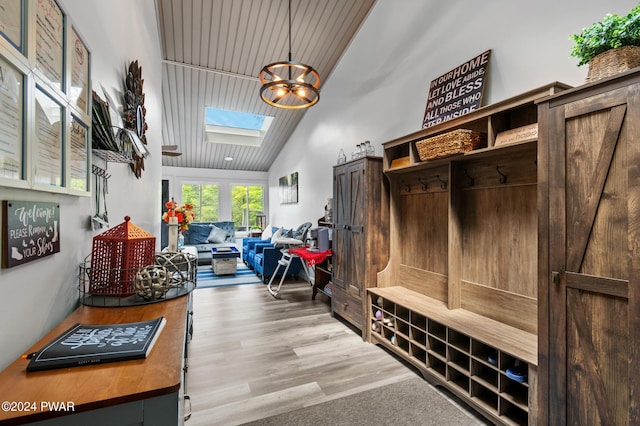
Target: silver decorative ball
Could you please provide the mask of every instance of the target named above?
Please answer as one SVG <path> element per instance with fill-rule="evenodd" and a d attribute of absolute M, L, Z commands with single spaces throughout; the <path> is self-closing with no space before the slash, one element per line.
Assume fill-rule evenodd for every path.
<path fill-rule="evenodd" d="M 136 274 L 134 286 L 135 286 L 135 293 L 147 300 L 153 300 L 163 297 L 169 289 L 170 280 L 168 278 L 168 273 L 165 267 L 154 265 L 150 265 L 140 269 Z"/>

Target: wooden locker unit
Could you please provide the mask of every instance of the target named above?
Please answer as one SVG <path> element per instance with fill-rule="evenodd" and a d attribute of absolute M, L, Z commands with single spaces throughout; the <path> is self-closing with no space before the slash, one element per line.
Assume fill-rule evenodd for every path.
<path fill-rule="evenodd" d="M 378 275 L 377 288 L 368 289 L 366 337 L 370 342 L 383 345 L 416 366 L 426 378 L 443 385 L 497 424 L 537 424 L 538 242 L 538 155 L 536 138 L 495 145 L 500 132 L 534 127 L 538 120 L 538 108 L 534 102 L 569 87 L 560 83 L 553 83 L 480 109 L 457 118 L 385 143 L 383 165 L 390 187 L 390 256 L 388 264 Z M 440 159 L 421 161 L 415 142 L 459 129 L 467 129 L 483 133 L 487 139 L 487 147 Z M 513 379 L 516 370 L 525 372 L 526 378 L 520 382 Z"/>
<path fill-rule="evenodd" d="M 540 319 L 539 330 L 540 424 L 600 424 L 635 425 L 640 423 L 640 381 L 636 374 L 640 359 L 640 252 L 640 142 L 640 72 L 635 71 L 579 87 L 549 98 L 539 104 L 540 130 L 539 143 L 541 175 L 547 176 L 540 184 L 541 211 L 549 211 L 540 221 L 540 258 L 539 275 Z"/>
<path fill-rule="evenodd" d="M 363 331 L 365 313 L 364 301 L 366 288 L 376 286 L 376 274 L 386 265 L 388 258 L 388 192 L 382 171 L 382 158 L 368 156 L 335 166 L 333 191 L 334 217 L 332 269 L 332 312 L 342 317 Z"/>

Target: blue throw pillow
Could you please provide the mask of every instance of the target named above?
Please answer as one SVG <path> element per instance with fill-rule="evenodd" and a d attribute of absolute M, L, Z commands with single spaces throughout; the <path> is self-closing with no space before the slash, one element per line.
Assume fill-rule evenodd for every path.
<path fill-rule="evenodd" d="M 207 240 L 211 231 L 211 226 L 207 224 L 195 224 L 191 223 L 189 227 L 189 232 L 190 236 L 189 243 L 194 245 L 197 244 L 205 244 L 208 242 Z"/>

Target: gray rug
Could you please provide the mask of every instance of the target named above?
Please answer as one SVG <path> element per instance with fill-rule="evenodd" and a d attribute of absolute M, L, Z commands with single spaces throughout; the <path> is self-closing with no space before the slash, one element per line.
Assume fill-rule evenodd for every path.
<path fill-rule="evenodd" d="M 460 408 L 465 405 L 443 388 L 435 388 L 421 378 L 415 378 L 308 407 L 248 423 L 245 425 L 272 425 L 276 426 L 293 425 L 297 426 L 342 425 L 415 425 L 424 426 L 429 425 L 446 426 L 486 425 L 490 423 L 468 408 Z"/>

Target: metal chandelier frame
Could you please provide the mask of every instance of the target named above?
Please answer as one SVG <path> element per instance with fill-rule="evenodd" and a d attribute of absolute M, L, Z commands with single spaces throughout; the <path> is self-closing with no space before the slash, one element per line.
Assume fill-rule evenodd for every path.
<path fill-rule="evenodd" d="M 259 76 L 262 86 L 260 90 L 260 96 L 264 102 L 275 107 L 287 109 L 302 109 L 315 105 L 320 99 L 319 85 L 321 80 L 319 74 L 311 66 L 292 61 L 291 46 L 291 0 L 289 0 L 288 12 L 289 16 L 289 52 L 288 61 L 276 62 L 263 67 Z"/>

